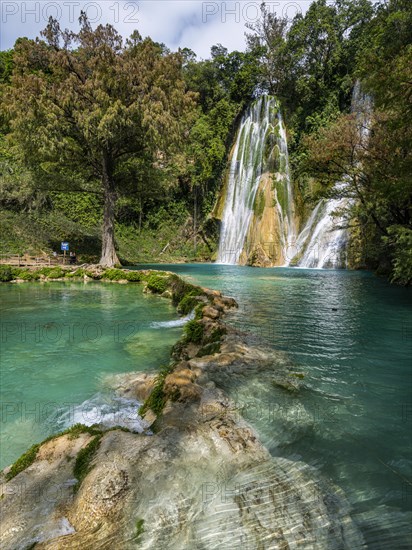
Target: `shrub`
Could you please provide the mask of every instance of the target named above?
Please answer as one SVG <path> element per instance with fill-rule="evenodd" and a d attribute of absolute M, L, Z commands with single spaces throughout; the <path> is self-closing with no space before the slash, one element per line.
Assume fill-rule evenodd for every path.
<path fill-rule="evenodd" d="M 12 269 L 8 266 L 0 266 L 0 282 L 8 282 L 12 280 L 13 278 L 13 274 Z"/>
<path fill-rule="evenodd" d="M 20 279 L 28 281 L 33 280 L 37 280 L 40 278 L 40 274 L 38 271 L 22 270 L 16 275 Z"/>
<path fill-rule="evenodd" d="M 204 329 L 203 325 L 196 320 L 192 320 L 185 324 L 184 328 L 185 340 L 187 343 L 192 342 L 197 344 L 201 342 L 203 337 Z"/>

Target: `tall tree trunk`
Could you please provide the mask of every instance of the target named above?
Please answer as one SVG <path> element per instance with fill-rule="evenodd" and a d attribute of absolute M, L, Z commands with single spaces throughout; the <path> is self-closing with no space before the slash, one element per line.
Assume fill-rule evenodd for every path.
<path fill-rule="evenodd" d="M 112 267 L 120 262 L 116 254 L 114 236 L 114 224 L 116 197 L 115 188 L 113 180 L 110 162 L 106 156 L 103 157 L 103 169 L 102 182 L 104 193 L 104 210 L 103 219 L 102 242 L 102 254 L 99 264 L 105 267 Z"/>

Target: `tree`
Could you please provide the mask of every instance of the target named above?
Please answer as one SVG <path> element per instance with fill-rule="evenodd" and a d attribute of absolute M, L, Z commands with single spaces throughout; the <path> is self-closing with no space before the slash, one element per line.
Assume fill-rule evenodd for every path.
<path fill-rule="evenodd" d="M 252 32 L 246 33 L 247 49 L 260 59 L 260 85 L 261 89 L 273 95 L 282 96 L 284 89 L 284 84 L 288 65 L 286 55 L 287 17 L 279 18 L 273 12 L 272 14 L 263 2 L 260 7 L 261 13 L 261 18 L 255 23 L 249 23 L 245 26 Z"/>
<path fill-rule="evenodd" d="M 4 108 L 10 121 L 13 140 L 17 143 L 38 185 L 50 190 L 59 191 L 72 190 L 103 193 L 103 216 L 101 265 L 111 266 L 119 262 L 115 249 L 114 230 L 116 203 L 119 196 L 135 192 L 136 174 L 158 174 L 171 165 L 174 156 L 182 147 L 192 122 L 195 103 L 195 95 L 187 91 L 182 75 L 182 55 L 168 52 L 165 47 L 135 33 L 125 43 L 111 25 L 99 26 L 93 31 L 86 17 L 83 13 L 80 18 L 80 31 L 76 34 L 67 30 L 62 31 L 57 21 L 51 19 L 43 34 L 44 40 L 20 40 L 16 43 L 13 75 L 4 95 Z"/>

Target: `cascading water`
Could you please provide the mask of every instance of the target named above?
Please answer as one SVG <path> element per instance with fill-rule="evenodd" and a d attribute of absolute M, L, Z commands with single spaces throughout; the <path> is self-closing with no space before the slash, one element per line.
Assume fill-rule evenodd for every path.
<path fill-rule="evenodd" d="M 296 241 L 295 249 L 297 253 L 293 259 L 286 263 L 300 267 L 311 268 L 341 268 L 346 267 L 346 249 L 348 241 L 348 232 L 345 227 L 345 221 L 341 212 L 349 207 L 352 202 L 346 197 L 327 200 L 321 199 L 316 206 Z M 368 139 L 371 104 L 370 98 L 362 93 L 359 81 L 357 81 L 353 90 L 352 103 L 352 113 L 356 114 L 361 143 Z M 335 185 L 335 191 L 344 190 L 345 184 L 345 177 Z"/>
<path fill-rule="evenodd" d="M 226 198 L 224 207 L 217 263 L 232 264 L 239 263 L 254 213 L 258 191 L 265 175 L 271 174 L 274 194 L 273 205 L 276 209 L 278 220 L 277 236 L 283 257 L 288 246 L 296 237 L 293 210 L 293 191 L 289 172 L 286 133 L 276 99 L 269 96 L 262 96 L 251 105 L 242 118 L 231 161 Z"/>

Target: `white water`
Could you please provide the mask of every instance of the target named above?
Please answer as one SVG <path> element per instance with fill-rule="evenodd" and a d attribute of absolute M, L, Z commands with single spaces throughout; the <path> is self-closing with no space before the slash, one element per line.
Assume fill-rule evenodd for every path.
<path fill-rule="evenodd" d="M 327 200 L 321 199 L 316 206 L 302 231 L 297 238 L 295 250 L 299 261 L 293 262 L 297 267 L 312 268 L 346 268 L 346 250 L 349 236 L 345 224 L 345 219 L 340 213 L 351 206 L 352 200 L 344 197 Z M 355 84 L 352 99 L 352 112 L 357 115 L 358 128 L 361 143 L 368 139 L 371 102 L 368 96 L 363 95 L 359 81 Z M 335 191 L 344 190 L 345 184 L 345 177 L 342 182 L 338 182 L 335 186 Z M 292 258 L 290 256 L 287 265 L 291 263 Z"/>
<path fill-rule="evenodd" d="M 231 162 L 228 180 L 228 187 L 223 216 L 217 263 L 228 264 L 237 264 L 245 244 L 246 237 L 253 215 L 253 207 L 262 175 L 271 171 L 270 167 L 276 160 L 276 156 L 280 158 L 281 170 L 274 175 L 278 181 L 282 180 L 284 187 L 287 204 L 287 209 L 285 213 L 276 197 L 276 206 L 279 216 L 281 228 L 281 244 L 284 251 L 297 238 L 293 220 L 293 195 L 288 160 L 286 134 L 282 119 L 278 111 L 278 104 L 274 97 L 262 96 L 251 105 L 242 118 Z"/>

